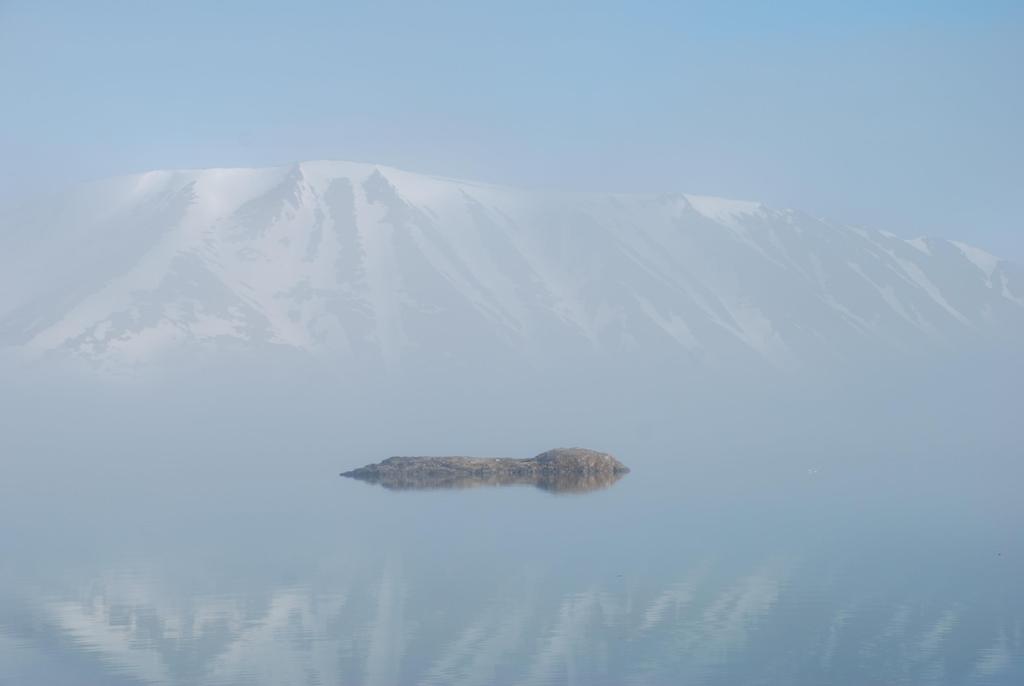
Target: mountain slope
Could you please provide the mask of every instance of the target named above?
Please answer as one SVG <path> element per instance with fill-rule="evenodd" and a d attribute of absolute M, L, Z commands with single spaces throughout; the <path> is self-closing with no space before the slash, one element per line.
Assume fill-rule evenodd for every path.
<path fill-rule="evenodd" d="M 905 240 L 884 233 L 827 223 L 796 211 L 770 209 L 759 204 L 688 195 L 574 194 L 535 192 L 419 175 L 367 164 L 311 162 L 280 168 L 159 171 L 90 184 L 0 218 L 0 343 L 34 359 L 73 358 L 103 370 L 153 364 L 202 351 L 282 349 L 313 356 L 340 369 L 394 371 L 416 366 L 515 361 L 530 364 L 672 360 L 701 367 L 756 364 L 790 368 L 927 349 L 953 349 L 981 341 L 1024 341 L 1024 275 L 1020 267 L 961 243 L 925 238 Z"/>

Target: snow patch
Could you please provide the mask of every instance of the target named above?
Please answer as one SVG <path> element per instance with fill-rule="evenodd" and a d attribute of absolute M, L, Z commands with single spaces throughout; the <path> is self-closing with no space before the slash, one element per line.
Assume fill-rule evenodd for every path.
<path fill-rule="evenodd" d="M 923 254 L 931 256 L 932 254 L 931 250 L 927 243 L 927 239 L 923 237 L 919 237 L 907 240 L 906 243 Z"/>
<path fill-rule="evenodd" d="M 951 244 L 958 248 L 963 255 L 973 264 L 985 274 L 988 280 L 990 289 L 992 287 L 991 280 L 993 274 L 998 267 L 999 259 L 983 250 L 957 241 L 950 241 Z"/>
<path fill-rule="evenodd" d="M 691 206 L 700 214 L 719 223 L 728 224 L 733 224 L 744 216 L 761 214 L 765 207 L 759 202 L 734 200 L 713 196 L 688 195 L 684 196 Z"/>

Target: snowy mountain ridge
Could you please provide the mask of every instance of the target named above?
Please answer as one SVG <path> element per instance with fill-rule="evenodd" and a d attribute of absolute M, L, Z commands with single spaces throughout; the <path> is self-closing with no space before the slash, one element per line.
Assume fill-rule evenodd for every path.
<path fill-rule="evenodd" d="M 922 348 L 954 348 L 980 340 L 1024 340 L 1024 274 L 1020 267 L 960 242 L 928 238 L 904 240 L 883 232 L 833 224 L 793 210 L 775 210 L 756 203 L 682 194 L 638 195 L 530 191 L 416 174 L 371 164 L 319 161 L 272 168 L 157 171 L 87 184 L 0 218 L 0 344 L 30 359 L 72 358 L 98 370 L 131 368 L 199 350 L 285 348 L 347 368 L 392 370 L 468 359 L 527 361 L 673 359 L 700 366 L 729 365 L 739 359 L 787 369 L 854 358 L 868 350 L 907 352 Z"/>

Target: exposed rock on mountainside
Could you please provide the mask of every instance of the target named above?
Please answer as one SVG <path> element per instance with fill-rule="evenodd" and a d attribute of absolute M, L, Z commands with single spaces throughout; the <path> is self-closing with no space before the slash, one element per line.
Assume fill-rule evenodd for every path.
<path fill-rule="evenodd" d="M 454 456 L 436 457 L 391 457 L 379 463 L 342 473 L 343 476 L 378 484 L 394 490 L 510 485 L 534 485 L 544 490 L 559 492 L 583 492 L 608 487 L 630 470 L 611 455 L 581 448 L 561 448 L 547 451 L 529 459 L 501 458 L 481 458 Z"/>

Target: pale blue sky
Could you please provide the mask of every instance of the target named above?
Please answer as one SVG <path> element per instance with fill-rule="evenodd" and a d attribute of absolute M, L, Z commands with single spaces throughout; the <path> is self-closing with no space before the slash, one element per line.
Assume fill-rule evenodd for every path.
<path fill-rule="evenodd" d="M 73 181 L 155 168 L 276 164 L 303 159 L 330 158 L 372 161 L 413 170 L 534 187 L 708 193 L 797 207 L 840 221 L 866 224 L 909 237 L 923 233 L 967 240 L 1003 256 L 1024 260 L 1021 212 L 1024 181 L 1024 3 L 1018 2 L 436 2 L 0 2 L 0 199 L 6 202 Z"/>

